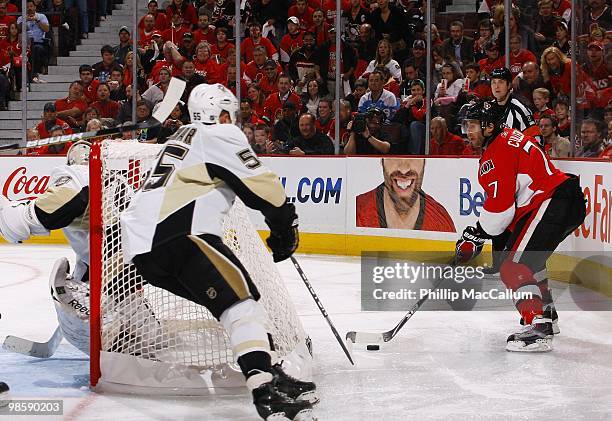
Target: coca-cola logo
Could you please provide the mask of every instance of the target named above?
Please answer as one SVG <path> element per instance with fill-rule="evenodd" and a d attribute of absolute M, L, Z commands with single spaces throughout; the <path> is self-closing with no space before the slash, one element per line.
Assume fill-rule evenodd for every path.
<path fill-rule="evenodd" d="M 37 196 L 41 195 L 46 191 L 50 176 L 28 176 L 26 167 L 21 166 L 15 169 L 7 178 L 3 186 L 2 193 L 4 196 L 11 200 L 35 199 Z"/>

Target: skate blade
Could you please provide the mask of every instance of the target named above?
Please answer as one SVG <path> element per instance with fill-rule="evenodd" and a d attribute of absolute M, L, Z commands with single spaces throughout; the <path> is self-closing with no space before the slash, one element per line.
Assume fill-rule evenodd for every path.
<path fill-rule="evenodd" d="M 320 401 L 319 397 L 316 390 L 312 390 L 314 391 L 305 392 L 298 396 L 296 400 L 299 401 L 304 401 L 309 403 L 313 405 L 319 403 Z"/>
<path fill-rule="evenodd" d="M 527 345 L 522 341 L 512 341 L 507 343 L 506 350 L 510 352 L 530 352 L 534 353 L 539 352 L 539 353 L 548 352 L 552 351 L 552 340 L 548 338 L 543 338 L 545 339 L 540 339 L 535 342 L 531 344 Z"/>
<path fill-rule="evenodd" d="M 293 419 L 287 418 L 287 416 L 283 413 L 272 414 L 266 418 L 266 421 L 317 421 L 317 418 L 313 416 L 312 409 L 304 409 L 296 414 Z"/>
<path fill-rule="evenodd" d="M 312 409 L 305 409 L 301 411 L 294 417 L 293 421 L 317 421 L 319 420 L 313 415 Z"/>

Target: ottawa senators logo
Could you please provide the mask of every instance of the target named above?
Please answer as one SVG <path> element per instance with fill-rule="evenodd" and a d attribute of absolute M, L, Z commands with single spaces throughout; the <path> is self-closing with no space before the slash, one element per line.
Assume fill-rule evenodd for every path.
<path fill-rule="evenodd" d="M 479 174 L 481 177 L 490 172 L 495 168 L 492 160 L 490 159 L 481 164 L 479 170 Z"/>

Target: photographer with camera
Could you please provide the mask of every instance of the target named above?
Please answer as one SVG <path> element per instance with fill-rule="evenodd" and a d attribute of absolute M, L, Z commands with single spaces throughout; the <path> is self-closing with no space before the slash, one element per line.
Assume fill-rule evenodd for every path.
<path fill-rule="evenodd" d="M 389 153 L 391 145 L 385 138 L 386 137 L 381 130 L 382 125 L 385 119 L 385 115 L 383 111 L 376 107 L 372 107 L 364 114 L 357 114 L 351 122 L 346 126 L 350 133 L 348 141 L 344 148 L 344 153 L 348 155 L 356 154 L 361 155 L 376 155 Z"/>

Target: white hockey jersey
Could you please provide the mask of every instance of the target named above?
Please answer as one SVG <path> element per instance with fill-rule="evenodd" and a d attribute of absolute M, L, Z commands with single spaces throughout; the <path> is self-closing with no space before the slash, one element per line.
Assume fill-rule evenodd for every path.
<path fill-rule="evenodd" d="M 89 210 L 88 206 L 89 194 L 89 168 L 85 165 L 61 165 L 54 169 L 50 178 L 49 186 L 45 193 L 34 200 L 34 210 L 39 221 L 47 230 L 62 229 L 76 255 L 77 264 L 73 273 L 74 278 L 80 280 L 89 265 Z"/>
<path fill-rule="evenodd" d="M 145 253 L 155 247 L 182 235 L 211 234 L 221 236 L 222 223 L 237 195 L 250 207 L 262 211 L 266 217 L 273 215 L 285 204 L 286 196 L 278 177 L 259 161 L 241 130 L 236 126 L 228 124 L 205 125 L 200 122 L 181 127 L 168 141 L 154 168 L 121 216 L 124 262 L 131 262 L 134 256 Z"/>

